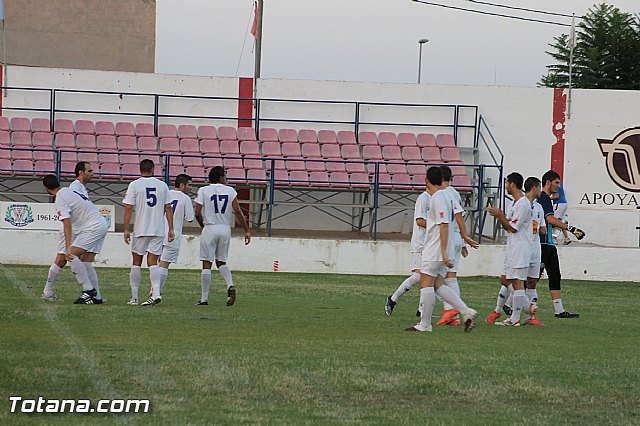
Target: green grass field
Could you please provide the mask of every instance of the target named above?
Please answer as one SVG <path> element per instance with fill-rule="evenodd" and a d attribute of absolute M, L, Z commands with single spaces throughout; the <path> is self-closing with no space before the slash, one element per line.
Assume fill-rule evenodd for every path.
<path fill-rule="evenodd" d="M 640 333 L 636 316 L 640 283 L 565 282 L 565 306 L 582 314 L 578 320 L 554 319 L 548 293 L 542 286 L 539 317 L 546 327 L 501 328 L 480 323 L 473 333 L 463 333 L 459 327 L 434 327 L 434 333 L 404 333 L 401 329 L 414 324 L 418 293 L 415 289 L 400 301 L 391 319 L 383 313 L 384 299 L 404 277 L 380 276 L 233 272 L 239 299 L 234 307 L 225 307 L 226 297 L 220 276 L 214 272 L 209 306 L 193 306 L 199 295 L 199 271 L 170 271 L 162 305 L 150 307 L 128 306 L 128 269 L 97 269 L 107 304 L 99 306 L 72 305 L 80 290 L 68 268 L 58 277 L 57 290 L 63 302 L 43 302 L 39 298 L 47 272 L 47 267 L 0 265 L 0 424 L 370 424 L 554 424 L 640 424 Z M 98 414 L 11 414 L 8 397 L 14 394 L 30 399 L 150 399 L 151 413 L 120 415 Z M 484 317 L 493 309 L 497 287 L 496 278 L 461 279 L 462 297 Z M 148 275 L 144 273 L 141 289 L 148 285 Z"/>

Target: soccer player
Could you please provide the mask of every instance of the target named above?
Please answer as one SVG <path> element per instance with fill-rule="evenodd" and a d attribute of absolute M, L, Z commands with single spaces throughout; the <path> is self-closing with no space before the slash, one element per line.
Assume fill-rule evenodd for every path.
<path fill-rule="evenodd" d="M 532 206 L 528 198 L 522 193 L 523 179 L 521 174 L 514 172 L 507 176 L 505 183 L 505 191 L 515 199 L 506 216 L 500 209 L 494 207 L 488 208 L 488 212 L 499 220 L 507 233 L 507 250 L 504 267 L 506 280 L 513 286 L 514 290 L 513 304 L 511 317 L 501 322 L 494 323 L 497 325 L 514 327 L 520 325 L 521 312 L 524 306 L 528 315 L 527 322 L 537 309 L 536 305 L 530 303 L 524 289 L 524 282 L 526 281 L 532 254 L 531 244 L 528 235 L 531 231 L 531 210 Z"/>
<path fill-rule="evenodd" d="M 226 264 L 227 260 L 231 236 L 231 228 L 234 224 L 234 216 L 244 229 L 244 235 L 245 245 L 250 244 L 251 236 L 247 222 L 240 209 L 235 189 L 226 185 L 226 173 L 223 167 L 217 166 L 211 169 L 209 173 L 209 185 L 199 189 L 196 196 L 195 215 L 198 222 L 203 229 L 200 242 L 200 257 L 202 262 L 201 283 L 201 298 L 195 305 L 208 305 L 209 290 L 211 282 L 211 268 L 214 261 L 227 287 L 227 306 L 234 305 L 236 298 L 236 290 L 234 286 L 230 269 Z"/>
<path fill-rule="evenodd" d="M 442 284 L 448 268 L 453 266 L 451 259 L 453 255 L 453 229 L 450 225 L 454 220 L 454 216 L 451 203 L 442 186 L 442 170 L 438 167 L 430 167 L 427 171 L 427 186 L 433 194 L 427 217 L 427 224 L 425 242 L 422 254 L 420 270 L 420 304 L 423 308 L 421 315 L 420 322 L 414 326 L 406 328 L 405 331 L 416 332 L 432 332 L 431 320 L 436 294 L 446 302 L 450 304 L 461 313 L 465 332 L 472 331 L 477 313 L 474 309 L 469 308 L 452 289 Z"/>
<path fill-rule="evenodd" d="M 161 277 L 158 265 L 158 258 L 162 253 L 164 237 L 166 232 L 168 242 L 172 242 L 174 238 L 173 212 L 171 207 L 169 190 L 166 184 L 154 177 L 154 162 L 148 159 L 140 161 L 140 169 L 141 177 L 129 184 L 124 200 L 124 240 L 126 244 L 131 244 L 132 256 L 132 265 L 130 273 L 130 284 L 132 296 L 128 303 L 130 305 L 138 305 L 138 294 L 141 277 L 141 267 L 143 259 L 146 253 L 152 289 L 152 294 L 142 305 L 146 306 L 158 304 L 162 300 L 160 290 Z M 135 206 L 134 232 L 132 240 L 129 228 L 134 207 Z M 165 215 L 168 226 L 168 231 L 165 230 Z"/>
<path fill-rule="evenodd" d="M 541 261 L 543 265 L 543 269 L 546 269 L 549 281 L 549 288 L 556 318 L 574 318 L 579 317 L 579 314 L 569 312 L 565 310 L 562 302 L 561 291 L 561 275 L 559 261 L 556 247 L 553 240 L 552 227 L 556 227 L 571 232 L 579 240 L 583 238 L 585 234 L 582 230 L 566 224 L 555 217 L 552 202 L 550 196 L 557 191 L 560 185 L 560 178 L 557 172 L 549 170 L 542 177 L 542 191 L 539 201 L 544 211 L 547 228 L 547 234 L 540 234 L 541 250 Z"/>
<path fill-rule="evenodd" d="M 55 204 L 58 215 L 63 224 L 65 239 L 65 256 L 71 267 L 73 273 L 83 289 L 81 295 L 73 304 L 96 304 L 95 300 L 99 286 L 97 275 L 92 263 L 95 259 L 95 255 L 100 252 L 102 246 L 108 230 L 108 226 L 105 219 L 93 203 L 83 194 L 68 188 L 61 188 L 55 175 L 47 175 L 43 180 L 43 184 L 50 195 L 55 197 Z"/>
<path fill-rule="evenodd" d="M 57 254 L 49 270 L 46 283 L 42 295 L 42 299 L 48 301 L 57 301 L 58 297 L 54 290 L 54 287 L 57 277 L 67 263 L 66 256 L 66 243 L 62 221 L 59 233 L 60 233 L 60 239 Z M 70 189 L 84 195 L 85 197 L 89 198 L 86 186 L 92 179 L 94 172 L 91 164 L 87 162 L 78 162 L 75 167 L 75 174 L 76 178 L 69 186 Z M 102 296 L 97 288 L 96 304 L 102 303 Z"/>
<path fill-rule="evenodd" d="M 191 223 L 195 218 L 192 200 L 189 196 L 192 188 L 192 179 L 189 175 L 183 174 L 179 174 L 175 180 L 175 189 L 169 191 L 170 197 L 169 199 L 173 214 L 173 226 L 175 237 L 172 242 L 168 242 L 168 234 L 164 239 L 162 252 L 159 263 L 160 279 L 160 295 L 167 279 L 170 264 L 177 262 L 179 255 L 183 224 L 184 219 Z"/>
<path fill-rule="evenodd" d="M 565 217 L 568 205 L 562 182 L 561 181 L 557 192 L 553 193 L 550 198 L 552 199 L 554 207 L 554 216 L 561 221 L 566 222 L 566 218 Z M 563 244 L 567 245 L 571 243 L 567 230 L 563 228 L 562 232 L 564 239 Z"/>

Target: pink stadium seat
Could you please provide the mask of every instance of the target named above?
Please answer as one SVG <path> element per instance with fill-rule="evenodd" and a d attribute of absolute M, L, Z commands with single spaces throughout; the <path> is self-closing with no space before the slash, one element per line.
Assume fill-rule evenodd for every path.
<path fill-rule="evenodd" d="M 33 159 L 36 161 L 40 161 L 44 160 L 49 161 L 53 161 L 54 158 L 53 151 L 47 150 L 34 150 L 33 153 Z"/>
<path fill-rule="evenodd" d="M 457 175 L 452 177 L 452 184 L 458 191 L 463 192 L 469 192 L 473 191 L 472 182 L 471 178 L 466 175 Z"/>
<path fill-rule="evenodd" d="M 289 173 L 285 170 L 275 170 L 274 175 L 274 180 L 277 186 L 278 185 L 288 185 L 289 177 Z"/>
<path fill-rule="evenodd" d="M 96 135 L 115 135 L 115 130 L 114 125 L 112 122 L 104 121 L 99 121 L 95 123 L 95 131 Z"/>
<path fill-rule="evenodd" d="M 176 126 L 172 124 L 160 124 L 158 127 L 158 138 L 175 138 L 177 137 L 177 133 Z"/>
<path fill-rule="evenodd" d="M 75 123 L 75 130 L 76 134 L 85 134 L 94 135 L 95 133 L 94 123 L 92 121 L 88 120 L 76 120 Z"/>
<path fill-rule="evenodd" d="M 365 167 L 365 163 L 361 162 L 356 162 L 350 161 L 345 163 L 345 167 L 347 172 L 350 173 L 366 173 L 367 171 Z"/>
<path fill-rule="evenodd" d="M 375 145 L 379 145 L 377 136 L 375 132 L 365 131 L 364 132 L 360 132 L 358 138 L 358 144 L 359 144 L 363 146 Z"/>
<path fill-rule="evenodd" d="M 263 169 L 247 169 L 247 180 L 249 184 L 260 185 L 264 185 L 267 180 L 266 171 Z"/>
<path fill-rule="evenodd" d="M 106 178 L 110 178 L 119 177 L 120 173 L 120 169 L 118 164 L 116 163 L 104 163 L 99 165 L 99 172 L 100 176 Z"/>
<path fill-rule="evenodd" d="M 311 186 L 316 187 L 327 187 L 330 185 L 329 180 L 329 174 L 325 171 L 313 171 L 309 173 L 309 181 Z"/>
<path fill-rule="evenodd" d="M 340 161 L 341 162 L 335 161 L 329 161 L 325 162 L 325 165 L 327 172 L 346 172 L 346 167 L 344 162 Z"/>
<path fill-rule="evenodd" d="M 212 126 L 203 125 L 198 127 L 198 138 L 201 139 L 218 139 L 216 128 Z"/>
<path fill-rule="evenodd" d="M 74 137 L 72 134 L 56 134 L 55 137 L 55 147 L 58 148 L 74 148 L 76 147 Z"/>
<path fill-rule="evenodd" d="M 62 161 L 64 162 L 61 162 L 61 172 L 62 176 L 66 176 L 70 177 L 75 176 L 75 169 L 76 161 L 70 162 L 66 161 Z"/>
<path fill-rule="evenodd" d="M 286 160 L 285 165 L 286 169 L 290 171 L 306 171 L 306 166 L 304 161 L 302 160 Z"/>
<path fill-rule="evenodd" d="M 318 158 L 310 158 L 305 161 L 306 170 L 311 172 L 316 171 L 324 171 L 326 170 L 325 163 L 322 161 Z M 319 160 L 321 161 L 312 161 L 314 160 Z"/>
<path fill-rule="evenodd" d="M 5 145 L 10 145 L 10 132 L 8 131 L 0 131 L 0 144 Z"/>
<path fill-rule="evenodd" d="M 118 154 L 108 153 L 99 153 L 98 155 L 98 159 L 101 164 L 108 163 L 113 163 L 117 164 L 119 163 Z"/>
<path fill-rule="evenodd" d="M 330 186 L 333 187 L 348 187 L 349 185 L 349 175 L 345 172 L 331 172 L 330 175 Z"/>
<path fill-rule="evenodd" d="M 121 174 L 123 175 L 132 177 L 133 176 L 139 176 L 140 174 L 140 169 L 138 164 L 134 164 L 129 163 L 125 164 L 122 164 L 121 169 Z"/>
<path fill-rule="evenodd" d="M 55 165 L 53 161 L 49 160 L 39 160 L 35 161 L 34 169 L 37 175 L 38 174 L 51 173 L 55 172 Z"/>
<path fill-rule="evenodd" d="M 386 165 L 387 171 L 388 173 L 392 175 L 399 174 L 407 174 L 407 169 L 405 164 L 392 163 Z"/>
<path fill-rule="evenodd" d="M 421 152 L 419 147 L 415 146 L 407 146 L 402 148 L 402 157 L 405 161 L 420 162 L 422 161 L 422 157 Z"/>
<path fill-rule="evenodd" d="M 352 173 L 349 177 L 349 181 L 351 185 L 351 187 L 356 188 L 368 188 L 370 185 L 369 177 L 367 173 Z"/>
<path fill-rule="evenodd" d="M 392 184 L 391 175 L 390 175 L 386 173 L 381 173 L 379 176 L 378 181 L 380 188 L 383 189 L 387 190 L 388 189 L 392 189 Z"/>
<path fill-rule="evenodd" d="M 298 131 L 298 141 L 303 144 L 306 143 L 317 143 L 318 139 L 317 138 L 317 132 L 314 130 L 304 129 Z"/>
<path fill-rule="evenodd" d="M 410 175 L 415 176 L 415 175 L 422 176 L 422 177 L 426 176 L 426 165 L 424 164 L 408 164 L 407 167 L 407 171 Z"/>
<path fill-rule="evenodd" d="M 191 176 L 193 181 L 196 182 L 204 182 L 208 181 L 208 177 L 205 176 L 205 170 L 200 165 L 199 167 L 191 166 L 185 168 L 185 173 L 190 176 Z"/>
<path fill-rule="evenodd" d="M 243 160 L 243 167 L 248 170 L 255 169 L 264 169 L 263 163 L 261 159 L 257 158 L 246 158 L 246 156 Z"/>
<path fill-rule="evenodd" d="M 438 134 L 436 137 L 436 143 L 438 147 L 442 148 L 451 147 L 455 147 L 456 145 L 453 135 L 449 134 Z"/>
<path fill-rule="evenodd" d="M 1 116 L 0 117 L 0 130 L 5 131 L 10 131 L 9 120 L 7 117 Z"/>
<path fill-rule="evenodd" d="M 104 151 L 113 151 L 117 150 L 117 144 L 116 139 L 114 135 L 98 135 L 96 141 L 97 149 Z M 56 141 L 58 136 L 56 135 Z"/>
<path fill-rule="evenodd" d="M 76 163 L 78 160 L 78 155 L 77 151 L 64 151 L 60 152 L 60 157 L 61 161 L 66 162 L 71 162 Z"/>
<path fill-rule="evenodd" d="M 67 133 L 71 134 L 75 133 L 73 123 L 71 120 L 67 119 L 56 119 L 54 122 L 54 132 L 57 133 Z"/>
<path fill-rule="evenodd" d="M 286 170 L 286 166 L 285 161 L 284 159 L 277 159 L 269 158 L 265 163 L 265 168 L 267 169 L 271 169 L 272 167 L 277 170 Z"/>
<path fill-rule="evenodd" d="M 282 143 L 289 142 L 298 142 L 298 136 L 296 130 L 292 129 L 280 129 L 278 132 L 278 138 Z"/>
<path fill-rule="evenodd" d="M 11 133 L 11 145 L 18 147 L 31 147 L 31 133 L 23 131 L 15 131 Z"/>
<path fill-rule="evenodd" d="M 449 166 L 452 172 L 452 176 L 466 176 L 466 170 L 465 166 L 461 165 L 456 165 L 461 163 L 448 163 L 447 165 Z"/>
<path fill-rule="evenodd" d="M 435 136 L 432 134 L 418 134 L 417 137 L 417 145 L 420 147 L 433 147 L 437 146 Z"/>
<path fill-rule="evenodd" d="M 172 177 L 174 177 L 180 174 L 182 174 L 186 171 L 184 166 L 180 165 L 170 165 L 169 168 L 169 175 Z M 123 169 L 124 171 L 124 166 Z"/>
<path fill-rule="evenodd" d="M 281 157 L 282 155 L 280 144 L 279 142 L 263 142 L 262 145 L 262 155 L 268 157 Z"/>
<path fill-rule="evenodd" d="M 230 169 L 234 168 L 239 169 L 243 168 L 243 164 L 242 159 L 236 158 L 223 158 L 223 165 L 225 169 Z"/>
<path fill-rule="evenodd" d="M 421 149 L 422 158 L 423 160 L 429 162 L 433 162 L 435 163 L 442 162 L 442 159 L 440 155 L 440 150 L 436 147 L 425 147 Z"/>
<path fill-rule="evenodd" d="M 244 140 L 240 142 L 240 154 L 244 156 L 248 155 L 255 156 L 259 156 L 260 154 L 260 149 L 257 141 L 253 140 Z"/>
<path fill-rule="evenodd" d="M 183 139 L 179 139 L 179 148 L 181 152 L 186 153 L 190 153 L 194 154 L 200 152 L 200 147 L 197 139 L 193 138 L 187 138 Z"/>
<path fill-rule="evenodd" d="M 335 159 L 341 158 L 340 148 L 338 145 L 330 144 L 325 144 L 327 145 L 322 145 L 321 151 L 322 155 L 322 157 L 328 159 L 333 158 L 337 158 Z M 263 151 L 264 153 L 264 149 L 263 147 Z"/>
<path fill-rule="evenodd" d="M 251 127 L 239 127 L 237 130 L 237 134 L 238 140 L 243 141 L 256 141 L 256 138 L 255 129 Z"/>
<path fill-rule="evenodd" d="M 31 120 L 31 131 L 34 132 L 51 132 L 50 123 L 49 119 L 41 118 L 35 118 Z"/>
<path fill-rule="evenodd" d="M 156 138 L 154 137 L 150 137 L 144 136 L 146 137 L 139 137 L 137 142 L 138 150 L 143 151 L 157 151 L 157 145 Z"/>
<path fill-rule="evenodd" d="M 176 138 L 162 138 L 160 141 L 160 147 L 159 147 L 161 152 L 176 152 L 174 153 L 180 152 L 179 147 L 179 140 Z"/>
<path fill-rule="evenodd" d="M 30 122 L 28 118 L 18 117 L 14 117 L 10 119 L 10 128 L 12 132 L 31 132 Z"/>
<path fill-rule="evenodd" d="M 51 148 L 52 146 L 52 140 L 51 133 L 47 132 L 37 132 L 32 134 L 32 143 L 34 147 L 47 147 Z"/>
<path fill-rule="evenodd" d="M 362 155 L 365 160 L 382 160 L 382 154 L 381 147 L 377 145 L 368 145 L 363 147 L 363 151 Z"/>
<path fill-rule="evenodd" d="M 375 173 L 376 169 L 376 164 L 378 168 L 378 173 L 381 173 L 388 174 L 387 167 L 387 165 L 383 163 L 379 162 L 373 162 L 367 164 L 367 169 L 368 173 L 372 174 Z"/>
<path fill-rule="evenodd" d="M 397 137 L 398 141 L 398 145 L 402 147 L 412 147 L 417 145 L 416 135 L 412 133 L 399 133 Z"/>
<path fill-rule="evenodd" d="M 13 149 L 11 152 L 12 159 L 17 160 L 27 160 L 31 161 L 33 157 L 32 155 L 32 151 L 27 149 L 23 149 L 17 148 L 19 149 Z"/>
<path fill-rule="evenodd" d="M 426 185 L 425 181 L 426 177 L 425 173 L 421 175 L 419 174 L 414 174 L 416 175 L 411 175 L 411 183 L 413 187 L 417 187 L 424 188 Z"/>
<path fill-rule="evenodd" d="M 217 129 L 218 135 L 218 139 L 221 140 L 237 140 L 237 137 L 236 128 L 228 126 L 221 126 Z"/>
<path fill-rule="evenodd" d="M 317 136 L 318 143 L 323 144 L 335 144 L 337 143 L 337 139 L 336 132 L 332 130 L 322 130 L 318 131 Z"/>
<path fill-rule="evenodd" d="M 7 144 L 0 144 L 0 158 L 5 159 L 10 159 L 11 157 L 11 152 L 9 149 L 9 145 Z"/>
<path fill-rule="evenodd" d="M 119 156 L 119 160 L 121 164 L 139 164 L 140 160 L 139 155 L 135 154 L 120 154 Z"/>
<path fill-rule="evenodd" d="M 282 148 L 282 155 L 285 157 L 302 157 L 300 145 L 298 142 L 284 142 L 286 143 L 282 143 L 281 150 Z"/>
<path fill-rule="evenodd" d="M 316 158 L 321 157 L 320 146 L 318 143 L 303 143 L 301 146 L 301 153 L 303 157 L 308 158 Z"/>
<path fill-rule="evenodd" d="M 339 131 L 337 134 L 337 140 L 340 145 L 354 145 L 357 143 L 355 133 L 352 131 Z"/>
<path fill-rule="evenodd" d="M 133 123 L 127 122 L 117 122 L 115 125 L 115 132 L 116 136 L 135 136 L 135 129 Z"/>
<path fill-rule="evenodd" d="M 155 135 L 154 128 L 153 124 L 149 123 L 137 123 L 135 126 L 135 135 L 140 138 L 141 137 L 154 137 Z"/>
<path fill-rule="evenodd" d="M 400 148 L 398 145 L 394 145 L 396 146 L 383 146 L 382 149 L 382 157 L 386 160 L 401 160 L 402 156 Z"/>
<path fill-rule="evenodd" d="M 193 139 L 197 139 L 198 137 L 197 132 L 197 128 L 193 125 L 179 125 L 177 129 L 177 134 L 178 138 L 182 139 L 184 138 Z"/>
<path fill-rule="evenodd" d="M 13 161 L 13 166 L 14 174 L 19 175 L 25 176 L 29 175 L 33 175 L 33 164 L 32 160 L 26 160 L 21 159 Z"/>
<path fill-rule="evenodd" d="M 261 128 L 259 132 L 259 140 L 264 143 L 265 142 L 279 142 L 277 130 L 273 128 Z"/>
<path fill-rule="evenodd" d="M 378 135 L 378 140 L 380 145 L 383 146 L 397 146 L 398 142 L 396 134 L 392 132 L 380 132 Z"/>
<path fill-rule="evenodd" d="M 137 144 L 135 136 L 118 136 L 117 141 L 117 146 L 119 151 L 137 151 Z"/>
<path fill-rule="evenodd" d="M 294 170 L 289 173 L 289 181 L 292 186 L 309 186 L 309 177 L 307 172 L 302 170 Z"/>
<path fill-rule="evenodd" d="M 454 147 L 447 147 L 441 149 L 442 160 L 448 163 L 449 162 L 461 162 L 461 159 L 460 154 L 458 148 Z"/>
<path fill-rule="evenodd" d="M 343 159 L 361 159 L 359 151 L 359 147 L 356 145 L 343 145 L 341 148 L 341 154 Z"/>
<path fill-rule="evenodd" d="M 98 162 L 98 155 L 97 153 L 87 152 L 78 152 L 78 161 L 83 161 L 95 164 Z"/>
<path fill-rule="evenodd" d="M 407 174 L 397 174 L 391 176 L 392 183 L 394 189 L 408 189 L 411 185 L 411 177 Z"/>
<path fill-rule="evenodd" d="M 203 166 L 203 162 L 201 157 L 196 157 L 186 156 L 182 158 L 182 164 L 186 167 L 198 167 L 202 168 Z"/>
<path fill-rule="evenodd" d="M 139 157 L 140 162 L 141 161 L 147 159 L 151 160 L 153 162 L 157 169 L 158 167 L 161 163 L 161 159 L 157 152 L 142 152 Z"/>
<path fill-rule="evenodd" d="M 204 167 L 208 170 L 213 167 L 217 166 L 221 166 L 223 165 L 222 158 L 203 157 L 203 161 Z"/>
<path fill-rule="evenodd" d="M 92 134 L 78 134 L 76 137 L 76 145 L 78 149 L 91 150 L 95 150 L 97 149 L 95 136 Z"/>
<path fill-rule="evenodd" d="M 215 139 L 203 139 L 201 140 L 200 141 L 200 152 L 204 154 L 220 154 L 219 141 Z"/>
<path fill-rule="evenodd" d="M 238 141 L 236 140 L 221 140 L 220 143 L 220 153 L 226 155 L 238 155 L 240 154 L 239 145 Z"/>
<path fill-rule="evenodd" d="M 226 176 L 228 180 L 232 183 L 242 183 L 246 182 L 246 174 L 244 169 L 240 168 L 233 168 L 231 169 L 227 169 L 226 172 Z"/>

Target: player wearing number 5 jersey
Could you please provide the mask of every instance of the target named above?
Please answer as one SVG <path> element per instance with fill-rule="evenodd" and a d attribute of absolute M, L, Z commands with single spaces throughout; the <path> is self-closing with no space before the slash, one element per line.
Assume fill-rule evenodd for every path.
<path fill-rule="evenodd" d="M 240 209 L 237 199 L 237 192 L 231 187 L 226 185 L 225 172 L 224 168 L 216 165 L 209 173 L 209 185 L 199 189 L 196 197 L 195 214 L 197 221 L 203 228 L 200 243 L 200 256 L 202 263 L 201 286 L 201 298 L 195 305 L 208 305 L 208 297 L 211 280 L 211 268 L 214 261 L 221 275 L 227 286 L 227 306 L 234 305 L 236 297 L 236 290 L 234 286 L 230 269 L 226 264 L 227 260 L 231 236 L 231 228 L 234 224 L 234 216 L 244 229 L 245 244 L 250 244 L 251 236 L 248 225 Z"/>
<path fill-rule="evenodd" d="M 167 234 L 169 243 L 174 240 L 173 217 L 170 201 L 169 189 L 165 183 L 153 177 L 154 173 L 154 165 L 153 161 L 147 159 L 140 161 L 140 169 L 141 177 L 129 184 L 124 200 L 125 209 L 124 214 L 124 239 L 127 244 L 131 243 L 132 257 L 132 265 L 130 275 L 130 282 L 132 297 L 128 304 L 138 305 L 138 293 L 141 276 L 141 267 L 143 259 L 146 253 L 151 284 L 153 288 L 152 294 L 143 305 L 153 305 L 161 302 L 160 290 L 161 276 L 157 263 L 162 250 L 165 233 L 165 214 L 168 225 L 168 230 Z M 130 235 L 129 226 L 135 205 L 135 212 L 133 240 Z"/>

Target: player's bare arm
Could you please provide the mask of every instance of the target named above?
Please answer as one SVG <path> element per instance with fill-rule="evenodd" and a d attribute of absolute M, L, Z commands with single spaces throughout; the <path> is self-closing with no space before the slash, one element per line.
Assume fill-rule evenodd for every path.
<path fill-rule="evenodd" d="M 166 203 L 168 204 L 165 204 L 165 214 L 167 218 L 168 228 L 169 226 L 168 235 L 168 241 L 171 242 L 175 239 L 174 226 L 174 221 L 172 208 L 170 203 Z"/>
<path fill-rule="evenodd" d="M 131 237 L 129 228 L 130 228 L 131 217 L 132 215 L 133 209 L 133 205 L 127 204 L 125 204 L 124 209 L 124 240 L 126 244 L 130 244 Z"/>
<path fill-rule="evenodd" d="M 465 242 L 475 249 L 478 249 L 479 245 L 477 242 L 468 236 L 466 230 L 466 225 L 462 213 L 458 213 L 454 216 L 459 228 L 461 236 Z M 462 249 L 466 250 L 466 246 Z M 463 255 L 465 258 L 466 256 L 464 253 Z"/>
<path fill-rule="evenodd" d="M 236 221 L 240 223 L 244 230 L 245 245 L 249 244 L 251 240 L 251 234 L 248 225 L 244 216 L 241 210 L 237 198 L 233 200 L 232 205 L 236 219 Z"/>
<path fill-rule="evenodd" d="M 66 246 L 65 253 L 65 257 L 68 262 L 72 260 L 71 248 L 72 240 L 71 242 L 72 234 L 72 228 L 70 219 L 68 218 L 62 220 Z"/>
<path fill-rule="evenodd" d="M 495 217 L 499 220 L 506 232 L 516 233 L 517 231 L 510 223 L 508 219 L 505 217 L 504 213 L 500 209 L 493 207 L 488 207 L 487 210 L 491 216 Z"/>
<path fill-rule="evenodd" d="M 453 262 L 448 258 L 447 250 L 448 242 L 448 232 L 449 223 L 442 223 L 439 225 L 440 237 L 440 244 L 441 252 L 443 259 L 443 261 L 447 267 L 451 268 L 453 266 Z"/>
<path fill-rule="evenodd" d="M 195 213 L 195 217 L 197 221 L 201 227 L 204 227 L 203 217 L 202 214 L 202 210 L 203 206 L 201 204 L 197 203 L 195 203 L 195 210 L 194 208 Z"/>

